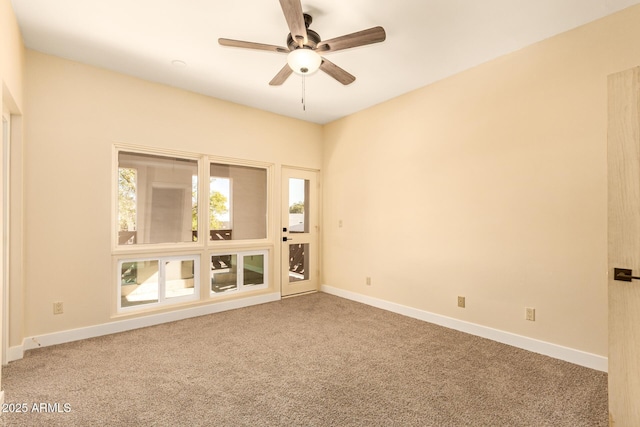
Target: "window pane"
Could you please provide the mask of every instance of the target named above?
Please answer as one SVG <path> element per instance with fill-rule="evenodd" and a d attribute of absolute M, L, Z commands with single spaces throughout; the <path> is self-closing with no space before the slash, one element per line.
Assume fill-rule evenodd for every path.
<path fill-rule="evenodd" d="M 118 156 L 119 171 L 118 218 L 119 226 L 118 240 L 119 244 L 137 244 L 189 242 L 197 240 L 197 161 L 194 160 L 134 153 L 120 152 Z"/>
<path fill-rule="evenodd" d="M 194 260 L 173 260 L 165 262 L 165 294 L 166 298 L 174 298 L 194 294 Z"/>
<path fill-rule="evenodd" d="M 118 234 L 119 244 L 136 244 L 136 231 L 137 209 L 136 192 L 137 170 L 133 168 L 127 168 L 119 167 L 118 184 Z"/>
<path fill-rule="evenodd" d="M 309 233 L 308 209 L 309 191 L 309 180 L 294 178 L 290 178 L 289 183 L 289 233 Z"/>
<path fill-rule="evenodd" d="M 264 284 L 264 255 L 248 255 L 243 257 L 243 286 L 249 286 L 260 285 Z"/>
<path fill-rule="evenodd" d="M 309 244 L 289 244 L 289 282 L 294 282 L 309 279 L 309 271 L 308 267 L 309 263 Z"/>
<path fill-rule="evenodd" d="M 265 168 L 260 168 L 212 163 L 210 167 L 210 191 L 209 218 L 211 231 L 210 240 L 231 240 L 262 239 L 267 237 L 267 172 Z"/>
<path fill-rule="evenodd" d="M 211 257 L 211 288 L 212 292 L 219 293 L 229 291 L 237 290 L 237 255 L 215 255 Z"/>
<path fill-rule="evenodd" d="M 121 262 L 121 307 L 128 307 L 138 305 L 158 302 L 159 283 L 158 285 L 159 265 L 157 260 L 149 261 Z"/>
<path fill-rule="evenodd" d="M 231 240 L 231 232 L 232 228 L 231 223 L 230 207 L 231 181 L 229 178 L 210 176 L 209 210 L 210 240 Z"/>

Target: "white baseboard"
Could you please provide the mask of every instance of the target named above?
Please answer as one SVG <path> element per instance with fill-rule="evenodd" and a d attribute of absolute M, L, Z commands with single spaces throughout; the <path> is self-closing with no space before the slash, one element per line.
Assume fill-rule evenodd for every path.
<path fill-rule="evenodd" d="M 9 347 L 7 350 L 7 362 L 9 362 L 17 360 L 22 359 L 24 354 L 24 341 L 23 339 L 23 344 L 17 346 Z"/>
<path fill-rule="evenodd" d="M 608 372 L 608 359 L 605 357 L 562 346 L 511 333 L 429 312 L 345 290 L 322 284 L 321 291 L 330 294 L 417 319 L 509 345 L 586 367 L 604 372 Z"/>
<path fill-rule="evenodd" d="M 269 294 L 261 295 L 234 300 L 215 303 L 209 305 L 201 306 L 141 317 L 130 319 L 115 321 L 109 323 L 24 338 L 22 345 L 8 348 L 7 357 L 9 362 L 22 359 L 25 351 L 36 348 L 49 346 L 132 330 L 136 329 L 220 312 L 240 308 L 281 300 L 281 293 L 271 293 Z"/>
<path fill-rule="evenodd" d="M 322 284 L 321 291 L 327 293 L 382 309 L 495 341 L 604 372 L 608 372 L 608 361 L 605 357 L 550 343 L 429 312 Z M 158 314 L 131 319 L 116 321 L 104 324 L 24 338 L 22 345 L 10 347 L 7 352 L 7 358 L 9 362 L 21 359 L 27 350 L 111 334 L 214 313 L 281 300 L 280 293 L 262 295 Z"/>

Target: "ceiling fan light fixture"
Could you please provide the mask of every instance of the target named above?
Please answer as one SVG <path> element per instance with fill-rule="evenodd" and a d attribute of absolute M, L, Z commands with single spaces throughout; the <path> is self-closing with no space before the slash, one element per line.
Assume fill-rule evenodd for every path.
<path fill-rule="evenodd" d="M 288 64 L 294 73 L 301 75 L 308 75 L 312 74 L 318 70 L 322 62 L 321 56 L 310 48 L 299 48 L 289 52 L 287 59 Z"/>

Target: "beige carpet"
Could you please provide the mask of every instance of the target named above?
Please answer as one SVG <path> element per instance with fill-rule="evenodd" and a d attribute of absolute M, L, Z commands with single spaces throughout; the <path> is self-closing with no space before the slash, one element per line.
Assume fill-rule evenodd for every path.
<path fill-rule="evenodd" d="M 449 426 L 607 426 L 607 378 L 606 374 L 329 295 L 318 293 L 271 303 L 27 352 L 23 360 L 13 362 L 2 370 L 6 404 L 27 404 L 29 413 L 2 413 L 1 424 L 12 426 Z M 57 413 L 31 412 L 34 403 L 59 404 Z"/>

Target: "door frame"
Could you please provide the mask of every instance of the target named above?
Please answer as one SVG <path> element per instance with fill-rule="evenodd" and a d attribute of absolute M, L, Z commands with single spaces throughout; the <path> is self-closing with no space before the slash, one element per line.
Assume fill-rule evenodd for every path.
<path fill-rule="evenodd" d="M 280 271 L 280 292 L 282 297 L 297 295 L 319 290 L 320 274 L 320 243 L 321 197 L 320 170 L 286 166 L 282 166 L 281 170 L 280 237 L 280 252 L 281 256 Z M 308 195 L 309 211 L 305 219 L 308 224 L 308 232 L 299 232 L 291 233 L 289 225 L 289 182 L 290 178 L 304 179 L 309 181 Z M 299 280 L 294 282 L 289 281 L 289 252 L 290 242 L 294 244 L 309 244 L 308 273 L 308 279 Z"/>
<path fill-rule="evenodd" d="M 0 356 L 2 365 L 6 365 L 8 361 L 9 335 L 9 298 L 10 276 L 10 209 L 10 182 L 11 170 L 10 166 L 11 152 L 11 115 L 9 109 L 2 105 L 1 117 L 2 127 L 2 153 L 0 154 L 2 167 L 2 175 L 0 178 L 0 183 L 2 190 L 2 247 L 0 251 L 2 266 L 1 270 L 2 288 L 2 308 L 1 312 L 2 332 L 1 346 Z"/>

